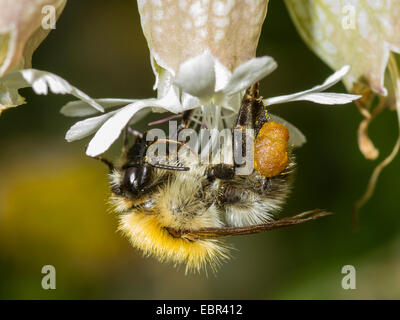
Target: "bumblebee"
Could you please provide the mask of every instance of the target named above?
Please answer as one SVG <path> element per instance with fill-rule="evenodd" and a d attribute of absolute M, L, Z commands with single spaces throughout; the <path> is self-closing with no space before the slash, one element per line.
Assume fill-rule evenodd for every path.
<path fill-rule="evenodd" d="M 129 148 L 126 143 L 120 163 L 116 165 L 102 158 L 97 158 L 107 164 L 110 169 L 111 204 L 119 215 L 119 229 L 129 239 L 133 246 L 140 250 L 147 256 L 153 256 L 162 261 L 186 265 L 186 271 L 199 271 L 209 266 L 214 270 L 223 261 L 229 258 L 229 246 L 217 238 L 239 234 L 247 234 L 303 222 L 325 213 L 311 211 L 292 218 L 273 220 L 274 215 L 280 210 L 290 191 L 295 164 L 294 158 L 288 144 L 289 133 L 285 126 L 267 119 L 264 105 L 258 91 L 258 86 L 254 85 L 246 91 L 234 127 L 242 132 L 241 138 L 234 140 L 231 146 L 234 154 L 246 149 L 246 129 L 253 129 L 255 134 L 254 153 L 254 168 L 249 175 L 236 175 L 238 165 L 232 163 L 202 164 L 188 154 L 178 159 L 174 157 L 162 163 L 146 157 L 148 149 L 154 142 L 147 142 L 145 137 L 128 127 L 124 135 L 129 136 L 132 131 L 136 137 L 134 144 Z M 191 111 L 186 111 L 180 129 L 190 127 Z M 183 144 L 177 141 L 168 141 L 164 143 L 172 143 Z"/>

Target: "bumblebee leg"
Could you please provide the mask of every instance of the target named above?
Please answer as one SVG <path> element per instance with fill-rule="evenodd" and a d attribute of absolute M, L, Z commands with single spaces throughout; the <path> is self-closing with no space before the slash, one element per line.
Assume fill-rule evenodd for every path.
<path fill-rule="evenodd" d="M 142 163 L 143 160 L 146 155 L 147 147 L 148 147 L 148 143 L 144 137 L 144 135 L 140 135 L 142 136 L 137 136 L 137 137 L 133 145 L 128 149 L 127 148 L 126 157 L 133 163 Z"/>
<path fill-rule="evenodd" d="M 193 108 L 192 110 L 188 110 L 183 112 L 182 118 L 182 122 L 181 123 L 178 127 L 178 135 L 180 131 L 189 127 L 189 122 L 190 124 L 191 117 L 193 113 Z"/>
<path fill-rule="evenodd" d="M 217 164 L 210 167 L 206 170 L 207 177 L 210 181 L 217 179 L 226 180 L 230 180 L 234 178 L 235 172 L 234 166 L 222 163 L 221 164 Z"/>
<path fill-rule="evenodd" d="M 128 130 L 129 126 L 126 126 L 124 130 L 123 131 L 123 139 L 122 154 L 125 156 L 127 152 L 129 143 L 128 134 Z"/>
<path fill-rule="evenodd" d="M 256 225 L 239 227 L 230 227 L 210 228 L 206 228 L 198 230 L 192 231 L 187 231 L 181 232 L 181 237 L 186 238 L 193 240 L 204 239 L 213 239 L 217 238 L 233 236 L 238 235 L 247 235 L 271 230 L 281 228 L 292 226 L 315 220 L 327 216 L 331 215 L 334 213 L 319 209 L 315 209 L 298 214 L 294 216 L 264 223 Z"/>
<path fill-rule="evenodd" d="M 250 129 L 254 131 L 253 137 L 256 137 L 258 133 L 261 128 L 267 121 L 265 114 L 265 108 L 262 99 L 259 94 L 259 89 L 258 82 L 246 90 L 245 94 L 242 101 L 241 106 L 238 113 L 235 130 L 240 130 L 241 132 L 238 138 L 234 133 L 233 146 L 233 151 L 234 159 L 240 159 L 245 156 L 246 150 L 246 129 Z M 236 161 L 234 166 L 238 167 L 237 166 Z"/>
<path fill-rule="evenodd" d="M 114 168 L 114 164 L 110 161 L 106 159 L 99 155 L 99 156 L 92 157 L 90 156 L 88 157 L 99 161 L 100 161 L 108 166 L 108 167 L 110 171 L 111 172 Z M 86 153 L 87 147 L 86 145 L 85 149 L 85 153 Z"/>
<path fill-rule="evenodd" d="M 267 120 L 265 114 L 265 107 L 259 94 L 259 87 L 258 82 L 247 89 L 242 101 L 241 106 L 239 110 L 237 119 L 236 123 L 236 127 L 242 128 L 255 129 L 255 137 L 263 125 Z"/>
<path fill-rule="evenodd" d="M 132 134 L 135 138 L 143 138 L 143 133 L 140 132 L 131 128 L 129 125 L 127 128 L 128 133 Z"/>
<path fill-rule="evenodd" d="M 132 135 L 136 138 L 136 141 L 139 137 L 141 139 L 143 138 L 143 134 L 140 132 L 131 128 L 128 124 L 123 131 L 123 137 L 122 156 L 125 157 L 126 157 L 129 151 L 129 136 Z"/>
<path fill-rule="evenodd" d="M 110 161 L 100 156 L 95 156 L 97 157 L 90 157 L 90 158 L 101 161 L 103 163 L 107 165 L 111 173 L 112 170 L 113 172 L 114 166 L 114 164 Z"/>

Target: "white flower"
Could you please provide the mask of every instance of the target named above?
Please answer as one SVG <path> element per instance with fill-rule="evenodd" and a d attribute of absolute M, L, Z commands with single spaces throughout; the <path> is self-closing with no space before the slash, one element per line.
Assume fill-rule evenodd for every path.
<path fill-rule="evenodd" d="M 202 107 L 213 110 L 216 106 L 236 113 L 239 107 L 242 91 L 267 75 L 277 67 L 275 62 L 271 57 L 254 58 L 239 66 L 232 74 L 207 52 L 183 63 L 174 83 L 170 85 L 167 93 L 162 98 L 156 99 L 134 100 L 109 99 L 96 100 L 104 103 L 103 108 L 109 108 L 121 104 L 131 103 L 119 110 L 115 110 L 103 115 L 78 122 L 67 132 L 66 139 L 71 141 L 83 138 L 99 130 L 87 148 L 87 155 L 95 156 L 106 151 L 118 137 L 123 129 L 138 111 L 151 107 L 159 111 L 168 111 L 174 113 L 179 113 L 186 110 Z M 66 104 L 61 111 L 64 115 L 73 116 L 87 115 L 96 112 L 81 101 Z M 236 95 L 236 99 L 230 98 Z"/>
<path fill-rule="evenodd" d="M 120 105 L 122 108 L 78 122 L 67 132 L 66 139 L 72 141 L 95 134 L 89 144 L 86 152 L 90 156 L 96 156 L 106 151 L 119 136 L 125 126 L 139 120 L 149 111 L 179 113 L 194 108 L 194 120 L 210 129 L 230 127 L 239 109 L 245 89 L 271 73 L 278 66 L 271 57 L 254 58 L 263 22 L 267 13 L 268 0 L 224 1 L 211 0 L 207 1 L 187 1 L 171 0 L 167 2 L 139 0 L 138 5 L 142 27 L 149 47 L 151 62 L 156 79 L 157 98 L 138 100 L 104 99 L 97 100 L 106 110 Z M 269 104 L 306 99 L 325 104 L 349 102 L 359 97 L 350 95 L 319 93 L 340 80 L 349 68 L 344 68 L 326 81 L 323 85 L 306 92 L 265 101 Z M 80 101 L 69 103 L 60 111 L 67 116 L 84 116 L 95 114 L 97 111 Z M 304 137 L 295 127 L 293 131 L 298 133 L 298 144 L 304 143 Z M 247 23 L 250 16 L 252 23 Z"/>
<path fill-rule="evenodd" d="M 194 108 L 204 105 L 211 104 L 234 111 L 238 110 L 239 105 L 232 105 L 230 99 L 234 95 L 240 93 L 244 90 L 262 79 L 276 69 L 277 65 L 273 58 L 267 56 L 258 58 L 253 58 L 238 66 L 232 73 L 228 70 L 215 58 L 208 52 L 190 59 L 181 64 L 180 68 L 174 83 L 184 93 L 190 95 L 185 99 L 190 102 L 183 101 L 185 108 Z"/>
<path fill-rule="evenodd" d="M 66 0 L 0 0 L 0 113 L 6 109 L 20 105 L 26 102 L 18 93 L 18 89 L 31 86 L 37 94 L 47 94 L 49 89 L 52 92 L 58 94 L 71 94 L 80 99 L 88 103 L 100 111 L 104 111 L 102 107 L 83 92 L 72 86 L 68 82 L 57 76 L 48 72 L 30 69 L 32 54 L 48 34 L 51 29 L 43 29 L 42 24 L 44 17 L 42 10 L 46 6 L 50 5 L 54 7 L 56 18 L 60 15 L 66 3 Z"/>
<path fill-rule="evenodd" d="M 148 44 L 153 68 L 157 78 L 156 85 L 157 90 L 163 86 L 166 71 L 174 78 L 178 72 L 182 63 L 207 51 L 221 63 L 230 73 L 240 65 L 255 57 L 258 41 L 263 23 L 267 14 L 268 0 L 224 1 L 219 0 L 197 1 L 187 1 L 177 0 L 161 1 L 139 0 L 138 5 L 142 28 Z"/>
<path fill-rule="evenodd" d="M 206 126 L 211 129 L 220 127 L 221 121 L 213 121 L 222 116 L 217 113 L 228 109 L 234 116 L 237 112 L 238 104 L 232 103 L 232 97 L 240 98 L 246 88 L 262 79 L 276 68 L 276 62 L 270 57 L 254 58 L 237 67 L 232 74 L 225 70 L 224 85 L 217 89 L 218 69 L 219 62 L 207 52 L 197 57 L 192 58 L 182 64 L 175 80 L 170 86 L 168 93 L 159 99 L 129 100 L 97 100 L 106 108 L 124 104 L 131 101 L 128 105 L 100 116 L 90 118 L 76 123 L 67 133 L 66 139 L 71 142 L 95 133 L 87 148 L 87 155 L 96 156 L 106 151 L 119 136 L 126 125 L 138 120 L 135 116 L 139 111 L 143 117 L 143 111 L 154 108 L 158 111 L 162 110 L 177 113 L 191 109 L 201 110 L 201 115 Z M 359 98 L 361 96 L 345 94 L 320 92 L 332 86 L 342 79 L 349 70 L 349 66 L 345 66 L 331 76 L 321 85 L 305 91 L 290 95 L 266 99 L 264 101 L 267 106 L 279 103 L 306 100 L 322 104 L 345 104 Z M 85 115 L 96 112 L 82 102 L 71 102 L 62 108 L 61 112 L 68 116 Z M 304 139 L 299 136 L 297 145 L 303 143 Z"/>

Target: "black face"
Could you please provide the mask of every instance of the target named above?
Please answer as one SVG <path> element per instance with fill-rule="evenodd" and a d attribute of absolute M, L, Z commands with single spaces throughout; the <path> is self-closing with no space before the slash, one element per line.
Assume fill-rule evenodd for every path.
<path fill-rule="evenodd" d="M 120 185 L 112 187 L 112 192 L 117 195 L 121 195 L 127 197 L 136 196 L 143 193 L 149 192 L 154 186 L 151 180 L 153 168 L 168 170 L 184 171 L 189 170 L 189 168 L 180 166 L 173 166 L 155 163 L 146 162 L 146 154 L 149 143 L 144 137 L 139 137 L 128 151 L 126 155 L 127 158 L 126 163 L 121 169 L 123 173 L 122 181 Z"/>
<path fill-rule="evenodd" d="M 146 164 L 142 164 L 140 165 L 136 165 L 127 167 L 124 176 L 122 183 L 122 190 L 136 194 L 143 192 L 150 181 L 152 167 Z"/>

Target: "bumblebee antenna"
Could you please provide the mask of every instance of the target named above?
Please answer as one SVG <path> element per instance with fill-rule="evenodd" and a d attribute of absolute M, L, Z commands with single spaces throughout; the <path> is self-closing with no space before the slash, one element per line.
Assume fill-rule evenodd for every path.
<path fill-rule="evenodd" d="M 198 159 L 198 155 L 196 153 L 191 147 L 184 143 L 180 141 L 177 141 L 169 139 L 159 139 L 152 143 L 152 144 L 163 143 L 172 143 L 176 144 L 180 147 L 184 147 L 188 149 L 193 155 L 196 159 Z"/>
<path fill-rule="evenodd" d="M 155 164 L 148 162 L 146 162 L 150 165 L 155 168 L 170 170 L 181 171 L 188 171 L 191 169 L 188 167 L 183 167 L 167 165 L 159 164 Z"/>

